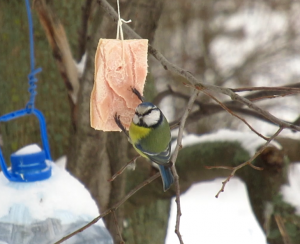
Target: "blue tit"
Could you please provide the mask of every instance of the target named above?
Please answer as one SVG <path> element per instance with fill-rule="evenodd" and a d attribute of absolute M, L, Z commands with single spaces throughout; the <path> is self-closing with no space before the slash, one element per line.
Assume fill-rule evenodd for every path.
<path fill-rule="evenodd" d="M 169 124 L 160 109 L 153 104 L 148 102 L 143 102 L 137 106 L 136 110 L 129 129 L 129 137 L 134 147 L 139 154 L 144 157 L 147 158 L 153 162 L 158 164 L 162 179 L 163 183 L 163 187 L 164 191 L 168 190 L 174 181 L 169 162 L 171 154 L 171 148 L 170 144 L 171 136 Z"/>
<path fill-rule="evenodd" d="M 142 156 L 157 164 L 159 168 L 162 179 L 164 191 L 168 190 L 174 182 L 174 178 L 171 169 L 170 157 L 171 155 L 171 147 L 170 143 L 171 139 L 170 127 L 165 117 L 159 108 L 153 104 L 149 102 L 143 102 L 138 105 L 135 111 L 131 124 L 129 128 L 129 135 L 119 119 L 118 115 L 115 116 L 115 120 L 118 125 L 128 136 L 130 141 L 137 152 Z M 140 99 L 143 98 L 137 94 Z M 135 94 L 137 91 L 132 90 Z"/>

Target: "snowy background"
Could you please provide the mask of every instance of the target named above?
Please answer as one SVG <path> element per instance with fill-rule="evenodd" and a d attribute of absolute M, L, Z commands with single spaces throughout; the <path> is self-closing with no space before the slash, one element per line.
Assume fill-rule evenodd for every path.
<path fill-rule="evenodd" d="M 212 181 L 193 185 L 187 192 L 181 195 L 182 216 L 180 230 L 185 242 L 191 244 L 201 243 L 206 244 L 222 243 L 239 244 L 266 244 L 265 236 L 256 219 L 252 211 L 245 185 L 239 178 L 233 178 L 226 186 L 225 191 L 217 198 L 214 197 L 221 187 L 221 182 L 225 179 L 216 179 Z M 286 201 L 296 207 L 298 215 L 300 212 L 300 162 L 291 166 L 289 174 L 289 180 L 290 184 L 282 187 L 282 193 Z M 177 236 L 174 232 L 175 228 L 177 206 L 173 198 L 171 209 L 171 216 L 169 222 L 168 232 L 166 240 L 166 244 L 172 244 L 179 243 Z"/>
<path fill-rule="evenodd" d="M 235 38 L 219 35 L 213 42 L 210 50 L 221 75 L 228 78 L 223 86 L 231 87 L 254 86 L 281 86 L 292 82 L 296 76 L 298 81 L 300 74 L 300 58 L 297 51 L 292 54 L 281 53 L 279 48 L 276 56 L 271 56 L 253 66 L 246 66 L 245 62 L 254 52 L 258 57 L 260 50 L 276 50 L 279 46 L 283 47 L 287 43 L 286 34 L 291 23 L 298 23 L 294 20 L 297 12 L 299 17 L 300 4 L 295 2 L 291 7 L 291 15 L 287 17 L 287 12 L 272 9 L 262 3 L 255 3 L 247 5 L 231 17 L 226 19 L 216 18 L 212 26 L 223 26 L 224 30 L 237 33 L 241 31 L 243 38 Z M 241 244 L 266 244 L 266 239 L 264 234 L 253 214 L 246 189 L 245 184 L 238 178 L 231 179 L 226 186 L 225 192 L 220 194 L 219 198 L 214 197 L 220 189 L 225 178 L 212 181 L 195 184 L 185 193 L 181 197 L 182 214 L 180 227 L 184 242 L 194 244 L 198 243 L 209 244 L 220 243 Z M 279 98 L 256 103 L 263 107 L 279 118 L 292 122 L 299 116 L 300 106 L 300 99 L 299 95 L 292 97 Z M 179 50 L 180 45 L 185 45 L 185 50 L 191 56 L 202 56 L 201 49 L 196 47 L 201 41 L 201 30 L 186 30 L 187 41 L 180 39 L 185 31 L 176 26 L 173 35 L 179 39 L 173 40 L 169 48 L 174 50 Z M 298 214 L 300 209 L 300 163 L 290 166 L 289 179 L 289 185 L 282 187 L 282 194 L 285 200 L 297 208 Z M 244 148 L 253 155 L 255 147 L 249 144 L 249 140 L 258 143 L 254 138 L 261 139 L 252 133 L 247 126 L 236 119 L 231 119 L 226 128 L 239 130 L 239 133 L 246 132 L 241 142 Z M 217 130 L 224 127 L 224 121 L 220 115 L 221 120 L 214 122 L 215 137 L 205 135 L 201 137 L 193 136 L 186 140 L 186 146 L 197 141 L 216 140 L 222 138 L 231 138 Z M 175 199 L 173 199 L 166 243 L 171 244 L 179 243 L 177 236 L 174 232 L 176 220 L 176 206 Z M 279 127 L 247 117 L 247 121 L 258 131 L 264 135 L 273 135 Z M 243 84 L 231 74 L 237 69 L 243 65 L 248 69 L 241 69 L 251 84 Z M 169 120 L 173 121 L 176 112 L 171 110 L 169 104 L 172 98 L 167 98 L 162 103 L 162 109 L 167 115 Z M 180 65 L 195 74 L 199 68 L 188 61 L 184 62 Z M 300 133 L 294 133 L 285 129 L 280 135 L 300 140 Z M 190 25 L 199 28 L 201 21 L 191 18 Z M 209 75 L 203 79 L 209 83 L 214 81 L 214 77 Z M 157 88 L 162 90 L 167 89 L 162 81 Z M 178 52 L 176 62 L 180 63 L 179 56 L 183 54 Z M 161 72 L 157 79 L 166 79 Z M 155 72 L 159 72 L 159 68 L 154 68 Z M 169 47 L 165 46 L 163 51 Z"/>
<path fill-rule="evenodd" d="M 225 192 L 220 195 L 218 199 L 214 197 L 219 190 L 223 179 L 215 179 L 214 181 L 196 184 L 191 187 L 188 191 L 181 196 L 182 215 L 180 229 L 183 239 L 185 243 L 194 244 L 198 243 L 209 244 L 220 243 L 241 244 L 266 244 L 265 236 L 254 216 L 248 198 L 245 185 L 242 181 L 234 177 L 226 187 Z M 169 222 L 166 244 L 172 244 L 179 243 L 177 236 L 174 232 L 175 228 L 177 207 L 174 199 L 171 208 L 171 216 Z"/>
<path fill-rule="evenodd" d="M 245 244 L 266 244 L 266 238 L 253 213 L 249 200 L 245 184 L 243 181 L 236 177 L 229 181 L 224 192 L 219 195 L 219 199 L 214 197 L 220 189 L 225 178 L 221 178 L 206 182 L 195 184 L 185 193 L 181 195 L 181 207 L 182 213 L 180 229 L 185 242 L 191 244 L 197 243 L 212 244 L 216 243 Z M 200 143 L 206 141 L 239 141 L 244 148 L 253 156 L 256 148 L 264 142 L 261 138 L 250 132 L 244 132 L 225 130 L 221 130 L 215 133 L 201 136 L 191 135 L 187 135 L 183 140 L 183 147 L 187 147 L 196 143 Z M 282 186 L 282 194 L 285 200 L 295 207 L 300 214 L 300 163 L 290 165 L 289 178 L 289 185 Z M 171 208 L 171 213 L 166 241 L 167 244 L 179 243 L 177 236 L 174 232 L 176 220 L 177 206 L 173 197 Z M 279 146 L 275 141 L 273 146 Z"/>

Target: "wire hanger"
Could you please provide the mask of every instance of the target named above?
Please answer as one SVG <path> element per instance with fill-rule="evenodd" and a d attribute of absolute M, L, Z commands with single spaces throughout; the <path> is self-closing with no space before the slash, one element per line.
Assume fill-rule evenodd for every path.
<path fill-rule="evenodd" d="M 28 76 L 29 90 L 30 96 L 29 100 L 26 105 L 25 108 L 0 116 L 0 122 L 7 122 L 11 120 L 16 119 L 23 116 L 30 115 L 34 115 L 38 118 L 40 127 L 41 136 L 43 147 L 42 151 L 45 155 L 45 159 L 51 160 L 50 150 L 47 135 L 45 118 L 41 112 L 35 108 L 35 97 L 37 93 L 36 90 L 37 86 L 36 85 L 37 79 L 35 75 L 43 70 L 40 68 L 35 69 L 34 44 L 33 31 L 33 27 L 31 11 L 30 7 L 29 0 L 25 0 L 25 2 L 27 13 L 29 29 L 30 54 L 30 72 Z M 51 173 L 51 168 L 43 170 L 48 172 L 44 175 L 40 174 L 40 177 L 33 177 L 32 180 L 25 179 L 24 176 L 17 174 L 12 167 L 12 170 L 7 169 L 2 153 L 1 148 L 0 149 L 0 165 L 2 170 L 4 174 L 9 180 L 16 181 L 33 181 L 41 179 L 44 177 L 50 177 Z"/>

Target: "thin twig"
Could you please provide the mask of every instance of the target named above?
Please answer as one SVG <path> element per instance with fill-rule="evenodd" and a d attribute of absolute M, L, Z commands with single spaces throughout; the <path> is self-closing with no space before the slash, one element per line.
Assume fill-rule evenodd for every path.
<path fill-rule="evenodd" d="M 276 95 L 271 95 L 265 96 L 258 98 L 248 99 L 251 101 L 257 101 L 265 99 L 273 99 L 281 97 L 289 96 L 290 95 L 294 95 L 298 93 L 299 92 L 287 92 L 289 93 L 284 93 Z"/>
<path fill-rule="evenodd" d="M 115 204 L 110 208 L 105 211 L 86 225 L 64 237 L 58 241 L 53 244 L 59 244 L 65 241 L 75 235 L 81 232 L 94 224 L 100 219 L 109 214 L 113 211 L 117 210 L 120 206 L 124 204 L 129 198 L 146 185 L 150 183 L 156 179 L 160 177 L 160 173 L 158 171 L 157 173 L 140 184 L 133 189 L 122 199 L 117 203 Z"/>
<path fill-rule="evenodd" d="M 275 87 L 260 86 L 256 87 L 242 87 L 230 89 L 234 92 L 238 92 L 253 91 L 273 91 L 287 92 L 292 92 L 299 93 L 300 92 L 300 88 L 294 87 Z"/>
<path fill-rule="evenodd" d="M 191 113 L 186 123 L 191 123 L 220 112 L 224 111 L 224 109 L 218 105 L 216 104 L 205 103 L 195 100 L 194 104 L 202 108 L 198 110 Z M 274 125 L 274 123 L 263 116 L 257 113 L 256 111 L 241 107 L 231 101 L 223 102 L 223 104 L 229 109 L 234 112 L 236 112 L 253 117 L 272 124 Z M 159 104 L 162 99 L 167 96 L 171 95 L 176 97 L 181 98 L 187 101 L 189 100 L 190 96 L 183 93 L 172 90 L 172 88 L 168 88 L 170 89 L 164 91 L 160 93 L 154 98 L 153 103 L 155 104 Z M 171 129 L 177 128 L 180 124 L 181 117 L 171 122 L 170 125 Z M 293 124 L 298 125 L 300 125 L 294 122 Z"/>
<path fill-rule="evenodd" d="M 114 218 L 114 222 L 116 226 L 118 234 L 120 238 L 120 244 L 125 244 L 124 240 L 123 240 L 121 232 L 119 226 L 117 218 L 115 212 L 115 210 L 113 210 L 112 213 Z"/>
<path fill-rule="evenodd" d="M 250 100 L 260 97 L 268 97 L 268 96 L 284 94 L 284 92 L 280 91 L 267 91 L 261 90 L 263 91 L 258 91 L 247 95 L 244 97 Z M 291 84 L 288 84 L 284 86 L 281 87 L 285 87 L 290 88 L 288 87 L 296 88 L 300 88 L 300 83 L 295 83 Z"/>
<path fill-rule="evenodd" d="M 291 123 L 281 120 L 269 113 L 268 111 L 264 110 L 247 99 L 238 95 L 230 90 L 229 88 L 225 88 L 211 85 L 206 85 L 206 87 L 205 88 L 215 92 L 221 93 L 230 96 L 233 101 L 237 101 L 248 106 L 248 107 L 252 109 L 277 125 L 281 128 L 288 128 L 300 131 L 300 126 L 296 126 Z M 198 90 L 203 90 L 203 85 L 199 85 L 197 84 L 192 87 L 199 87 Z"/>
<path fill-rule="evenodd" d="M 210 97 L 214 100 L 225 110 L 232 115 L 236 117 L 246 124 L 253 132 L 262 138 L 267 141 L 270 138 L 268 138 L 264 136 L 258 132 L 243 118 L 234 113 L 233 111 L 229 109 L 221 102 L 216 98 L 206 91 L 204 90 L 205 91 L 201 91 Z"/>
<path fill-rule="evenodd" d="M 282 237 L 284 244 L 292 244 L 291 240 L 289 236 L 285 227 L 284 222 L 281 216 L 279 215 L 274 215 L 275 220 Z"/>
<path fill-rule="evenodd" d="M 137 159 L 141 156 L 139 155 L 135 157 L 121 168 L 118 172 L 113 175 L 112 178 L 107 181 L 111 182 L 121 174 L 122 174 L 127 167 L 128 166 L 132 163 L 136 161 L 136 159 Z"/>
<path fill-rule="evenodd" d="M 186 120 L 192 108 L 194 102 L 198 94 L 198 90 L 194 90 L 194 91 L 188 103 L 181 120 L 177 139 L 177 143 L 174 151 L 171 158 L 171 162 L 173 162 L 172 171 L 174 176 L 176 189 L 176 194 L 177 212 L 175 229 L 175 233 L 176 233 L 181 244 L 183 244 L 184 243 L 182 237 L 180 233 L 180 219 L 182 212 L 181 214 L 180 199 L 180 189 L 179 178 L 178 174 L 176 170 L 175 164 L 179 151 L 182 147 L 181 143 L 183 135 L 184 128 Z"/>
<path fill-rule="evenodd" d="M 280 90 L 270 91 L 268 89 L 264 90 L 263 90 L 262 86 L 260 92 L 256 92 L 253 94 L 249 95 L 249 94 L 244 97 L 248 99 L 251 101 L 256 101 L 266 99 L 282 97 L 296 94 L 300 92 L 300 88 L 294 87 L 299 90 L 297 91 L 299 92 L 293 92 L 285 93 Z M 187 100 L 191 97 L 189 95 L 176 91 L 174 91 L 170 85 L 169 85 L 167 90 L 161 92 L 153 99 L 153 103 L 155 104 L 159 104 L 162 100 L 164 98 L 169 95 L 171 95 Z M 222 103 L 228 107 L 231 106 L 238 107 L 236 106 L 235 106 L 233 101 L 227 101 Z M 298 83 L 295 84 L 291 84 L 284 87 L 279 87 L 282 88 L 287 88 L 288 91 L 292 85 L 298 86 Z M 207 105 L 203 103 L 195 100 L 195 104 L 203 105 Z"/>
<path fill-rule="evenodd" d="M 300 93 L 300 88 L 286 87 L 243 87 L 239 88 L 231 89 L 233 92 L 237 92 L 254 91 L 262 91 L 260 90 L 267 91 L 279 91 L 284 92 L 288 91 L 291 92 Z"/>
<path fill-rule="evenodd" d="M 217 166 L 206 166 L 207 169 L 225 169 L 232 170 L 231 174 L 227 177 L 225 181 L 222 182 L 222 186 L 218 193 L 217 193 L 215 197 L 218 198 L 219 194 L 224 191 L 226 185 L 235 174 L 237 170 L 241 169 L 242 168 L 247 165 L 248 165 L 257 170 L 262 170 L 264 169 L 253 165 L 252 162 L 255 158 L 263 152 L 265 148 L 269 145 L 271 141 L 279 135 L 283 129 L 284 128 L 279 128 L 275 134 L 271 137 L 268 140 L 251 158 L 247 161 L 235 167 Z"/>

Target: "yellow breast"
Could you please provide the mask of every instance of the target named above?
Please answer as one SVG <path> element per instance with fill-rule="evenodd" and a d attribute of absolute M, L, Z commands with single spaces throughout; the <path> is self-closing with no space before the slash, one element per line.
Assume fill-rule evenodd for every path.
<path fill-rule="evenodd" d="M 129 135 L 132 143 L 134 144 L 138 142 L 141 139 L 145 137 L 150 133 L 151 129 L 135 125 L 134 123 L 131 123 L 129 130 Z"/>

